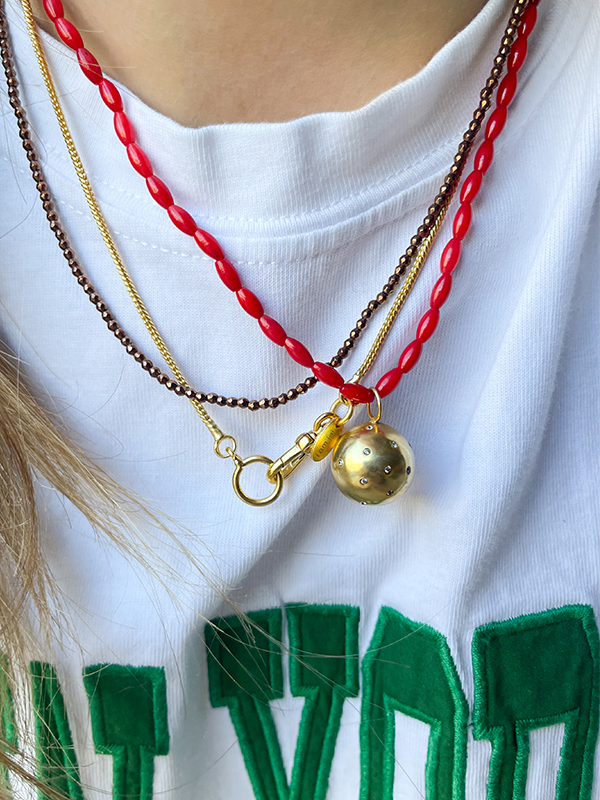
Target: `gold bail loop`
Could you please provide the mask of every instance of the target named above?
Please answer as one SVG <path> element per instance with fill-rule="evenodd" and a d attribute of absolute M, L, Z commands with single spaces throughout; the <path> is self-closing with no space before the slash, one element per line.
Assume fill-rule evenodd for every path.
<path fill-rule="evenodd" d="M 381 402 L 381 397 L 379 393 L 376 388 L 370 387 L 374 394 L 377 406 L 377 410 L 374 416 L 371 410 L 371 403 L 366 404 L 369 421 L 370 423 L 375 424 L 380 420 L 381 416 L 382 409 Z"/>

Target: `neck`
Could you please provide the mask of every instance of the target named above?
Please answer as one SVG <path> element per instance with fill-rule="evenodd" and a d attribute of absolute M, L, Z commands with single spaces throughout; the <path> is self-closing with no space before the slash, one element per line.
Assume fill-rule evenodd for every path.
<path fill-rule="evenodd" d="M 450 38 L 463 28 L 482 7 L 486 0 L 252 0 L 179 0 L 175 5 L 161 0 L 65 0 L 65 13 L 81 30 L 87 47 L 96 55 L 106 73 L 121 82 L 151 107 L 183 124 L 193 126 L 233 122 L 283 121 L 313 113 L 350 110 L 360 107 L 390 87 L 416 73 Z M 38 19 L 48 31 L 40 0 L 33 5 Z"/>

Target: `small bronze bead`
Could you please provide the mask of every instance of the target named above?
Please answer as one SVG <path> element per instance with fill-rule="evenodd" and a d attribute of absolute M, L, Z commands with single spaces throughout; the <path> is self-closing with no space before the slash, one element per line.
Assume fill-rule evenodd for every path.
<path fill-rule="evenodd" d="M 33 144 L 29 138 L 25 138 L 22 143 L 23 149 L 29 154 L 32 150 L 33 152 Z"/>
<path fill-rule="evenodd" d="M 429 232 L 431 225 L 424 221 L 424 223 L 420 226 L 419 227 L 417 231 L 418 234 L 421 238 L 421 240 L 429 234 Z"/>
<path fill-rule="evenodd" d="M 268 406 L 269 408 L 274 409 L 278 407 L 279 405 L 279 401 L 277 397 L 271 397 L 268 402 Z"/>
<path fill-rule="evenodd" d="M 304 394 L 307 392 L 307 388 L 304 383 L 301 383 L 296 386 L 296 392 L 299 394 Z"/>
<path fill-rule="evenodd" d="M 78 278 L 78 284 L 83 287 L 84 286 L 88 284 L 88 280 L 86 276 L 82 273 Z"/>
<path fill-rule="evenodd" d="M 330 362 L 329 362 L 332 367 L 337 368 L 341 366 L 343 362 L 343 359 L 338 355 L 337 355 L 332 358 Z"/>
<path fill-rule="evenodd" d="M 65 251 L 69 250 L 69 243 L 63 231 L 61 231 L 60 234 L 56 233 L 58 239 L 60 235 L 59 248 L 63 251 L 63 255 L 65 255 Z"/>
<path fill-rule="evenodd" d="M 53 204 L 50 200 L 43 202 L 43 207 L 44 211 L 48 212 L 52 212 L 54 207 L 53 208 Z"/>
<path fill-rule="evenodd" d="M 227 407 L 233 408 L 236 407 L 237 402 L 237 398 L 233 397 L 229 397 L 226 399 L 226 403 Z"/>
<path fill-rule="evenodd" d="M 402 266 L 406 267 L 410 265 L 411 261 L 411 257 L 406 253 L 405 253 L 400 257 L 399 261 L 399 265 Z"/>
<path fill-rule="evenodd" d="M 50 211 L 52 212 L 48 212 L 46 216 L 50 223 L 50 228 L 53 232 L 58 229 L 58 225 L 57 221 L 58 217 L 55 211 Z"/>
<path fill-rule="evenodd" d="M 127 354 L 133 356 L 137 353 L 137 349 L 134 344 L 130 342 L 126 346 L 126 350 Z"/>
<path fill-rule="evenodd" d="M 408 254 L 411 258 L 416 255 L 418 251 L 418 247 L 414 246 L 415 245 L 410 245 L 407 249 L 407 256 Z M 379 296 L 377 299 L 379 300 Z"/>
<path fill-rule="evenodd" d="M 185 394 L 186 398 L 191 400 L 195 398 L 195 392 L 192 388 L 188 387 L 185 390 Z"/>
<path fill-rule="evenodd" d="M 344 346 L 347 350 L 351 350 L 354 346 L 354 340 L 351 338 L 347 338 L 344 342 Z"/>
<path fill-rule="evenodd" d="M 388 297 L 393 292 L 394 288 L 394 284 L 393 284 L 389 282 L 384 285 L 382 290 L 382 294 L 384 294 Z M 362 331 L 365 328 L 361 328 Z M 359 326 L 357 325 L 357 327 L 361 327 Z"/>
<path fill-rule="evenodd" d="M 423 228 L 427 228 L 428 232 L 429 234 L 429 232 L 435 223 L 435 218 L 432 214 L 428 214 L 424 219 L 424 223 Z"/>
<path fill-rule="evenodd" d="M 227 399 L 227 398 L 221 395 L 218 395 L 216 399 L 216 404 L 222 407 L 226 405 Z"/>
<path fill-rule="evenodd" d="M 32 170 L 35 164 L 36 169 L 39 169 L 39 164 L 36 159 L 36 155 L 32 150 L 28 150 L 26 154 L 27 159 L 31 162 L 30 163 Z"/>
<path fill-rule="evenodd" d="M 124 331 L 119 327 L 118 327 L 113 331 L 116 338 L 120 340 L 122 340 L 125 336 L 126 335 Z"/>
<path fill-rule="evenodd" d="M 135 361 L 139 363 L 143 363 L 145 359 L 145 355 L 140 351 L 139 350 L 135 352 L 133 356 Z"/>
<path fill-rule="evenodd" d="M 474 139 L 475 135 L 475 134 L 473 131 L 469 130 L 465 132 L 464 137 L 466 139 L 470 141 Z"/>
<path fill-rule="evenodd" d="M 206 402 L 207 396 L 204 392 L 196 392 L 195 397 L 196 402 L 204 403 Z"/>
<path fill-rule="evenodd" d="M 349 350 L 346 346 L 342 347 L 338 350 L 338 355 L 341 359 L 345 359 L 349 354 Z"/>
<path fill-rule="evenodd" d="M 107 307 L 103 300 L 99 300 L 96 304 L 96 309 L 103 314 L 107 311 Z"/>
<path fill-rule="evenodd" d="M 48 189 L 47 185 L 45 181 L 40 181 L 36 182 L 36 188 L 40 194 L 41 199 L 49 199 L 49 197 L 46 198 L 42 196 L 42 192 L 43 193 L 47 194 L 47 189 Z"/>
<path fill-rule="evenodd" d="M 423 237 L 417 234 L 418 235 L 414 235 L 411 239 L 411 245 L 416 246 L 418 247 L 421 243 Z"/>
<path fill-rule="evenodd" d="M 289 389 L 287 393 L 288 400 L 292 401 L 298 398 L 298 393 L 296 389 Z"/>
<path fill-rule="evenodd" d="M 380 303 L 376 300 L 373 300 L 369 302 L 368 307 L 372 312 L 376 311 L 379 307 Z M 348 346 L 347 342 L 349 341 L 347 339 L 344 343 L 345 346 Z"/>
<path fill-rule="evenodd" d="M 75 267 L 71 267 L 72 273 L 75 277 L 84 277 L 87 281 L 87 277 L 83 275 L 83 273 L 80 267 L 78 266 L 73 266 Z"/>
<path fill-rule="evenodd" d="M 126 347 L 127 348 L 131 346 L 132 346 L 132 341 L 130 337 L 126 335 L 121 340 L 122 345 Z"/>
<path fill-rule="evenodd" d="M 377 295 L 377 300 L 380 305 L 386 302 L 387 298 L 387 295 L 382 292 Z"/>
<path fill-rule="evenodd" d="M 237 406 L 241 408 L 248 408 L 249 402 L 250 402 L 247 398 L 243 397 L 237 400 Z"/>
<path fill-rule="evenodd" d="M 176 387 L 177 386 L 177 382 L 172 379 L 169 379 L 164 385 L 169 391 L 173 391 Z"/>
<path fill-rule="evenodd" d="M 155 366 L 152 366 L 148 371 L 150 376 L 155 379 L 160 378 L 158 377 L 162 374 L 159 368 Z"/>
<path fill-rule="evenodd" d="M 455 183 L 457 176 L 461 173 L 462 169 L 462 164 L 453 164 L 450 168 L 449 174 L 446 178 L 447 182 L 451 176 L 454 180 Z"/>
<path fill-rule="evenodd" d="M 166 384 L 170 379 L 168 375 L 164 373 L 161 372 L 159 376 L 158 377 L 158 382 L 162 385 L 166 385 Z"/>
<path fill-rule="evenodd" d="M 353 328 L 350 333 L 350 337 L 355 340 L 359 338 L 361 334 L 361 331 L 357 328 Z"/>
<path fill-rule="evenodd" d="M 206 394 L 206 401 L 212 404 L 215 404 L 217 399 L 217 394 L 213 392 Z"/>
<path fill-rule="evenodd" d="M 399 277 L 395 273 L 388 278 L 388 283 L 387 285 L 391 287 L 390 292 L 393 291 L 399 282 Z"/>
<path fill-rule="evenodd" d="M 179 384 L 178 383 L 174 388 L 174 393 L 178 396 L 184 396 L 185 394 L 185 387 Z"/>
<path fill-rule="evenodd" d="M 306 378 L 305 382 L 304 382 L 307 387 L 308 388 L 312 388 L 318 383 L 317 378 L 313 375 L 311 375 Z"/>
<path fill-rule="evenodd" d="M 40 192 L 40 198 L 43 203 L 45 203 L 51 200 L 51 196 L 48 191 L 45 191 L 45 190 Z"/>
<path fill-rule="evenodd" d="M 361 313 L 361 317 L 365 319 L 370 319 L 373 313 L 369 308 L 365 308 Z"/>
<path fill-rule="evenodd" d="M 279 395 L 277 399 L 278 399 L 280 405 L 284 405 L 288 403 L 288 399 L 287 394 L 283 393 Z"/>
<path fill-rule="evenodd" d="M 89 295 L 93 294 L 95 291 L 95 287 L 90 283 L 85 283 L 83 287 L 84 292 Z"/>
<path fill-rule="evenodd" d="M 108 309 L 107 309 L 103 311 L 101 315 L 104 322 L 107 323 L 111 322 L 114 319 L 112 315 Z"/>
<path fill-rule="evenodd" d="M 248 409 L 252 411 L 260 410 L 259 409 L 259 405 L 257 401 L 250 401 L 248 405 Z"/>
<path fill-rule="evenodd" d="M 112 332 L 116 332 L 118 328 L 118 324 L 117 320 L 113 318 L 109 321 L 107 325 L 108 329 Z"/>
<path fill-rule="evenodd" d="M 367 321 L 361 318 L 361 319 L 357 321 L 356 328 L 357 328 L 362 331 L 363 330 L 367 327 L 368 323 Z"/>
<path fill-rule="evenodd" d="M 74 253 L 73 252 L 68 245 L 69 245 L 68 241 L 67 241 L 63 244 L 67 245 L 64 248 L 60 247 L 63 251 L 63 255 L 68 262 L 72 261 L 74 257 Z"/>
<path fill-rule="evenodd" d="M 30 167 L 32 172 L 32 176 L 35 181 L 38 181 L 43 179 L 43 174 L 39 168 L 39 165 L 36 166 L 35 164 L 30 164 Z"/>

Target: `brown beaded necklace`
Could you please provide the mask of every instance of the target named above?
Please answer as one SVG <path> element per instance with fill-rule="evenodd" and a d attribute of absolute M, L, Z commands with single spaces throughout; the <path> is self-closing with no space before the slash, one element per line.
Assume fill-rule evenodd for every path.
<path fill-rule="evenodd" d="M 335 369 L 345 359 L 375 310 L 387 300 L 420 248 L 423 262 L 435 237 L 457 184 L 474 138 L 490 105 L 490 99 L 506 61 L 510 55 L 509 74 L 501 86 L 499 105 L 486 128 L 486 140 L 476 156 L 476 169 L 468 178 L 461 192 L 462 205 L 454 221 L 454 237 L 446 247 L 442 256 L 442 276 L 434 291 L 431 310 L 421 320 L 416 339 L 403 353 L 398 368 L 383 376 L 377 385 L 383 395 L 392 391 L 403 373 L 409 371 L 418 358 L 422 342 L 430 337 L 437 323 L 439 305 L 444 302 L 451 284 L 450 276 L 460 256 L 460 243 L 470 224 L 470 201 L 477 193 L 483 175 L 493 156 L 492 142 L 502 129 L 506 115 L 506 108 L 516 89 L 516 74 L 523 62 L 527 47 L 527 38 L 535 23 L 535 0 L 516 0 L 500 49 L 469 128 L 464 135 L 450 171 L 439 193 L 393 274 L 375 300 L 370 301 L 344 345 L 327 365 L 313 363 L 313 371 L 329 383 L 328 367 L 337 376 Z M 171 378 L 152 364 L 124 332 L 98 293 L 85 276 L 59 223 L 43 173 L 30 138 L 26 115 L 19 101 L 18 86 L 10 51 L 5 15 L 0 1 L 0 48 L 9 90 L 10 102 L 14 109 L 34 180 L 52 229 L 74 275 L 111 330 L 146 371 L 169 389 L 192 400 L 200 414 L 199 404 L 207 401 L 232 407 L 273 408 L 295 398 L 317 383 L 317 377 L 311 375 L 301 384 L 276 398 L 253 401 L 197 392 L 184 383 Z M 353 403 L 365 401 L 367 390 L 357 385 L 355 394 L 352 384 L 345 384 L 331 411 L 319 418 L 315 424 L 315 435 L 305 434 L 298 438 L 295 447 L 275 462 L 262 456 L 240 459 L 235 452 L 235 440 L 223 434 L 205 412 L 209 422 L 201 415 L 215 438 L 215 451 L 222 457 L 232 457 L 235 463 L 234 487 L 241 498 L 256 505 L 271 503 L 280 493 L 284 480 L 310 450 L 314 460 L 319 460 L 330 451 L 339 439 L 345 440 L 358 428 L 341 437 L 343 424 L 352 416 Z M 400 456 L 400 469 L 386 465 L 382 473 L 401 472 L 401 485 L 366 501 L 364 488 L 372 479 L 357 475 L 359 494 L 354 486 L 346 486 L 347 478 L 339 479 L 345 461 L 344 454 L 349 444 L 340 442 L 335 449 L 333 470 L 336 481 L 344 493 L 364 504 L 385 502 L 405 490 L 412 479 L 412 452 L 405 440 L 388 426 L 378 424 L 380 413 L 380 395 L 374 390 L 368 390 L 370 398 L 376 397 L 379 411 L 374 415 L 369 411 L 369 424 L 361 429 L 359 438 L 383 437 L 395 453 L 387 454 L 387 461 L 392 461 L 391 456 Z M 104 79 L 95 59 L 83 46 L 79 33 L 62 15 L 60 0 L 43 0 L 46 10 L 57 26 L 57 31 L 65 43 L 75 49 L 83 71 L 94 84 L 108 83 L 118 95 L 116 88 Z M 242 469 L 248 464 L 257 462 L 268 464 L 267 478 L 276 484 L 274 492 L 262 501 L 246 497 L 239 484 Z M 217 268 L 226 285 L 234 290 L 220 272 L 231 269 L 237 279 L 234 268 L 225 261 L 218 243 L 207 233 L 198 229 L 194 235 L 203 250 L 217 258 Z M 181 222 L 188 218 L 195 225 L 185 210 L 173 205 L 170 193 L 160 180 L 156 179 L 159 191 L 167 193 L 168 201 L 156 200 L 167 209 L 174 223 L 183 230 Z M 238 298 L 244 310 L 257 318 L 262 315 L 262 307 L 253 293 L 238 286 Z M 128 147 L 128 154 L 135 168 L 129 148 L 136 147 L 136 159 L 146 156 L 133 142 L 126 130 L 124 139 L 119 132 L 129 124 L 122 111 L 115 114 L 115 126 L 119 137 Z M 302 363 L 302 358 L 296 358 L 288 341 L 311 357 L 298 341 L 286 339 L 286 347 L 294 359 Z M 333 412 L 340 403 L 350 411 L 341 419 Z M 232 441 L 233 447 L 225 447 L 225 455 L 219 450 L 223 440 Z M 101 93 L 110 95 L 112 103 L 114 95 L 100 85 Z M 36 50 L 37 56 L 47 71 L 44 57 Z M 267 321 L 283 331 L 276 321 L 263 317 Z M 511 56 L 511 47 L 518 32 L 519 36 Z M 413 284 L 407 281 L 403 290 L 409 291 Z M 276 340 L 258 320 L 270 339 Z M 27 16 L 28 0 L 22 0 Z M 371 449 L 364 447 L 364 455 L 371 454 Z M 28 25 L 33 23 L 30 7 Z M 434 304 L 436 290 L 440 301 Z M 446 287 L 437 292 L 440 282 Z M 180 372 L 173 363 L 176 376 Z M 183 231 L 192 235 L 191 229 Z"/>

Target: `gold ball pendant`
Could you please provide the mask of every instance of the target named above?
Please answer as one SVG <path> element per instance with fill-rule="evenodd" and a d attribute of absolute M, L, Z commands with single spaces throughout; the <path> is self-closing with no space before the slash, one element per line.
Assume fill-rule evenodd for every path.
<path fill-rule="evenodd" d="M 353 428 L 339 438 L 332 455 L 332 471 L 335 482 L 342 493 L 351 499 L 364 505 L 376 505 L 388 503 L 394 500 L 408 489 L 414 474 L 414 457 L 412 449 L 404 437 L 389 426 L 371 420 L 364 424 Z"/>

